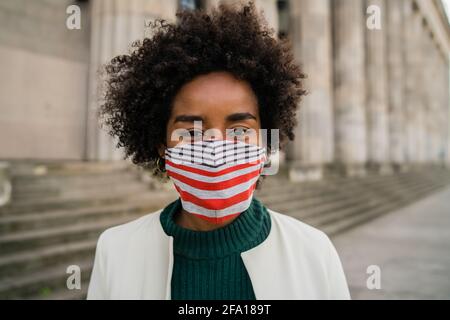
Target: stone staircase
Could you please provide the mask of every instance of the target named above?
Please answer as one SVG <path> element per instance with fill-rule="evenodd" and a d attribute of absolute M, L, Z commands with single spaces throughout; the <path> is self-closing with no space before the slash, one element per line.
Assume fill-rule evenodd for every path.
<path fill-rule="evenodd" d="M 299 183 L 293 183 L 283 179 L 274 179 L 257 192 L 258 196 L 266 206 L 276 211 L 292 216 L 325 232 L 331 237 L 348 229 L 418 200 L 450 184 L 450 170 L 438 167 L 417 169 L 406 172 L 387 175 L 368 175 L 364 177 L 341 178 L 337 177 L 315 182 Z"/>
<path fill-rule="evenodd" d="M 166 190 L 157 183 L 141 181 L 139 172 L 124 163 L 73 163 L 17 164 L 12 166 L 13 190 L 11 204 L 0 208 L 0 298 L 7 299 L 22 298 L 45 299 L 81 299 L 85 297 L 93 261 L 97 238 L 102 231 L 109 227 L 123 223 L 160 208 L 177 197 L 170 184 Z M 388 175 L 370 175 L 360 178 L 329 178 L 322 181 L 302 183 L 289 182 L 283 175 L 267 178 L 256 194 L 267 207 L 292 216 L 321 229 L 331 236 L 412 202 L 450 184 L 450 171 L 435 167 Z M 66 289 L 67 269 L 71 265 L 80 266 L 82 277 L 82 290 L 70 290 Z"/>
<path fill-rule="evenodd" d="M 13 165 L 12 179 L 13 189 L 11 203 L 5 207 L 0 207 L 0 299 L 28 298 L 37 299 L 77 299 L 85 297 L 93 261 L 97 238 L 102 231 L 112 226 L 124 223 L 160 208 L 177 197 L 175 193 L 158 188 L 153 184 L 141 181 L 139 172 L 125 163 L 75 163 L 21 164 Z M 70 264 L 80 266 L 82 278 L 82 290 L 68 290 L 66 286 L 67 268 Z"/>

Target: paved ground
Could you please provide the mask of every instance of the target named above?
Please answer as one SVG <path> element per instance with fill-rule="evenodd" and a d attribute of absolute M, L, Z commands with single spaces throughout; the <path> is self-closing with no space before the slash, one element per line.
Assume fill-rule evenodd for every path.
<path fill-rule="evenodd" d="M 409 206 L 388 214 L 352 230 L 337 236 L 332 239 L 341 258 L 350 288 L 353 299 L 450 299 L 450 188 L 446 188 Z M 381 289 L 369 290 L 366 285 L 366 281 L 369 276 L 366 272 L 368 265 L 376 265 L 380 267 L 381 275 Z"/>

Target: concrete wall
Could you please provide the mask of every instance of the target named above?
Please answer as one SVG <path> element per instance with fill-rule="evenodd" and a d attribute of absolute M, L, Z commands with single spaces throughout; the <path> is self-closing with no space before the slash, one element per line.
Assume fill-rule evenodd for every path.
<path fill-rule="evenodd" d="M 89 12 L 86 4 L 64 0 L 31 1 L 27 0 L 0 1 L 0 64 L 1 68 L 0 79 L 0 158 L 81 159 L 84 153 L 86 116 L 89 39 Z M 81 30 L 67 30 L 66 25 L 66 7 L 74 3 L 78 4 L 82 10 Z"/>

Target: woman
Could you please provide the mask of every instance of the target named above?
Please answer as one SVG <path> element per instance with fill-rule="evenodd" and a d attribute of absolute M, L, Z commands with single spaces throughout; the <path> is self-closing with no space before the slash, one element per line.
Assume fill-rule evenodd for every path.
<path fill-rule="evenodd" d="M 181 197 L 161 210 L 120 226 L 106 230 L 99 238 L 87 299 L 349 299 L 349 292 L 339 258 L 331 242 L 325 234 L 295 219 L 268 209 L 252 194 L 268 161 L 267 154 L 274 145 L 272 137 L 262 144 L 261 129 L 278 129 L 281 149 L 288 140 L 293 140 L 297 105 L 305 92 L 302 86 L 303 73 L 294 62 L 288 41 L 274 39 L 272 31 L 257 13 L 253 3 L 240 7 L 220 6 L 208 13 L 201 11 L 178 12 L 176 25 L 157 20 L 153 37 L 134 44 L 136 48 L 131 54 L 114 58 L 106 68 L 108 76 L 106 96 L 101 112 L 111 132 L 135 164 L 156 169 L 156 174 L 169 176 Z"/>

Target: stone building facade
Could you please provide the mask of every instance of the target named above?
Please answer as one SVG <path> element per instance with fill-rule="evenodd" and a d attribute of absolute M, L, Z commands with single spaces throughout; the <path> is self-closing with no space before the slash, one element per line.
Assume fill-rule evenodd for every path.
<path fill-rule="evenodd" d="M 450 28 L 441 0 L 255 0 L 255 4 L 263 11 L 266 19 L 279 37 L 289 37 L 293 44 L 295 56 L 308 75 L 306 83 L 309 94 L 302 103 L 295 143 L 291 143 L 283 158 L 292 180 L 319 179 L 331 168 L 352 175 L 363 175 L 369 170 L 385 172 L 417 165 L 450 163 L 449 144 L 449 74 Z M 36 1 L 17 0 L 0 2 L 0 64 L 2 69 L 0 80 L 0 159 L 115 160 L 122 159 L 122 151 L 115 148 L 115 142 L 99 127 L 95 112 L 98 105 L 99 67 L 115 55 L 127 52 L 132 41 L 148 36 L 148 21 L 158 18 L 174 21 L 176 11 L 182 8 L 209 8 L 217 4 L 219 0 L 92 0 L 81 1 L 57 0 Z M 81 28 L 72 30 L 66 24 L 71 4 L 80 7 Z"/>

